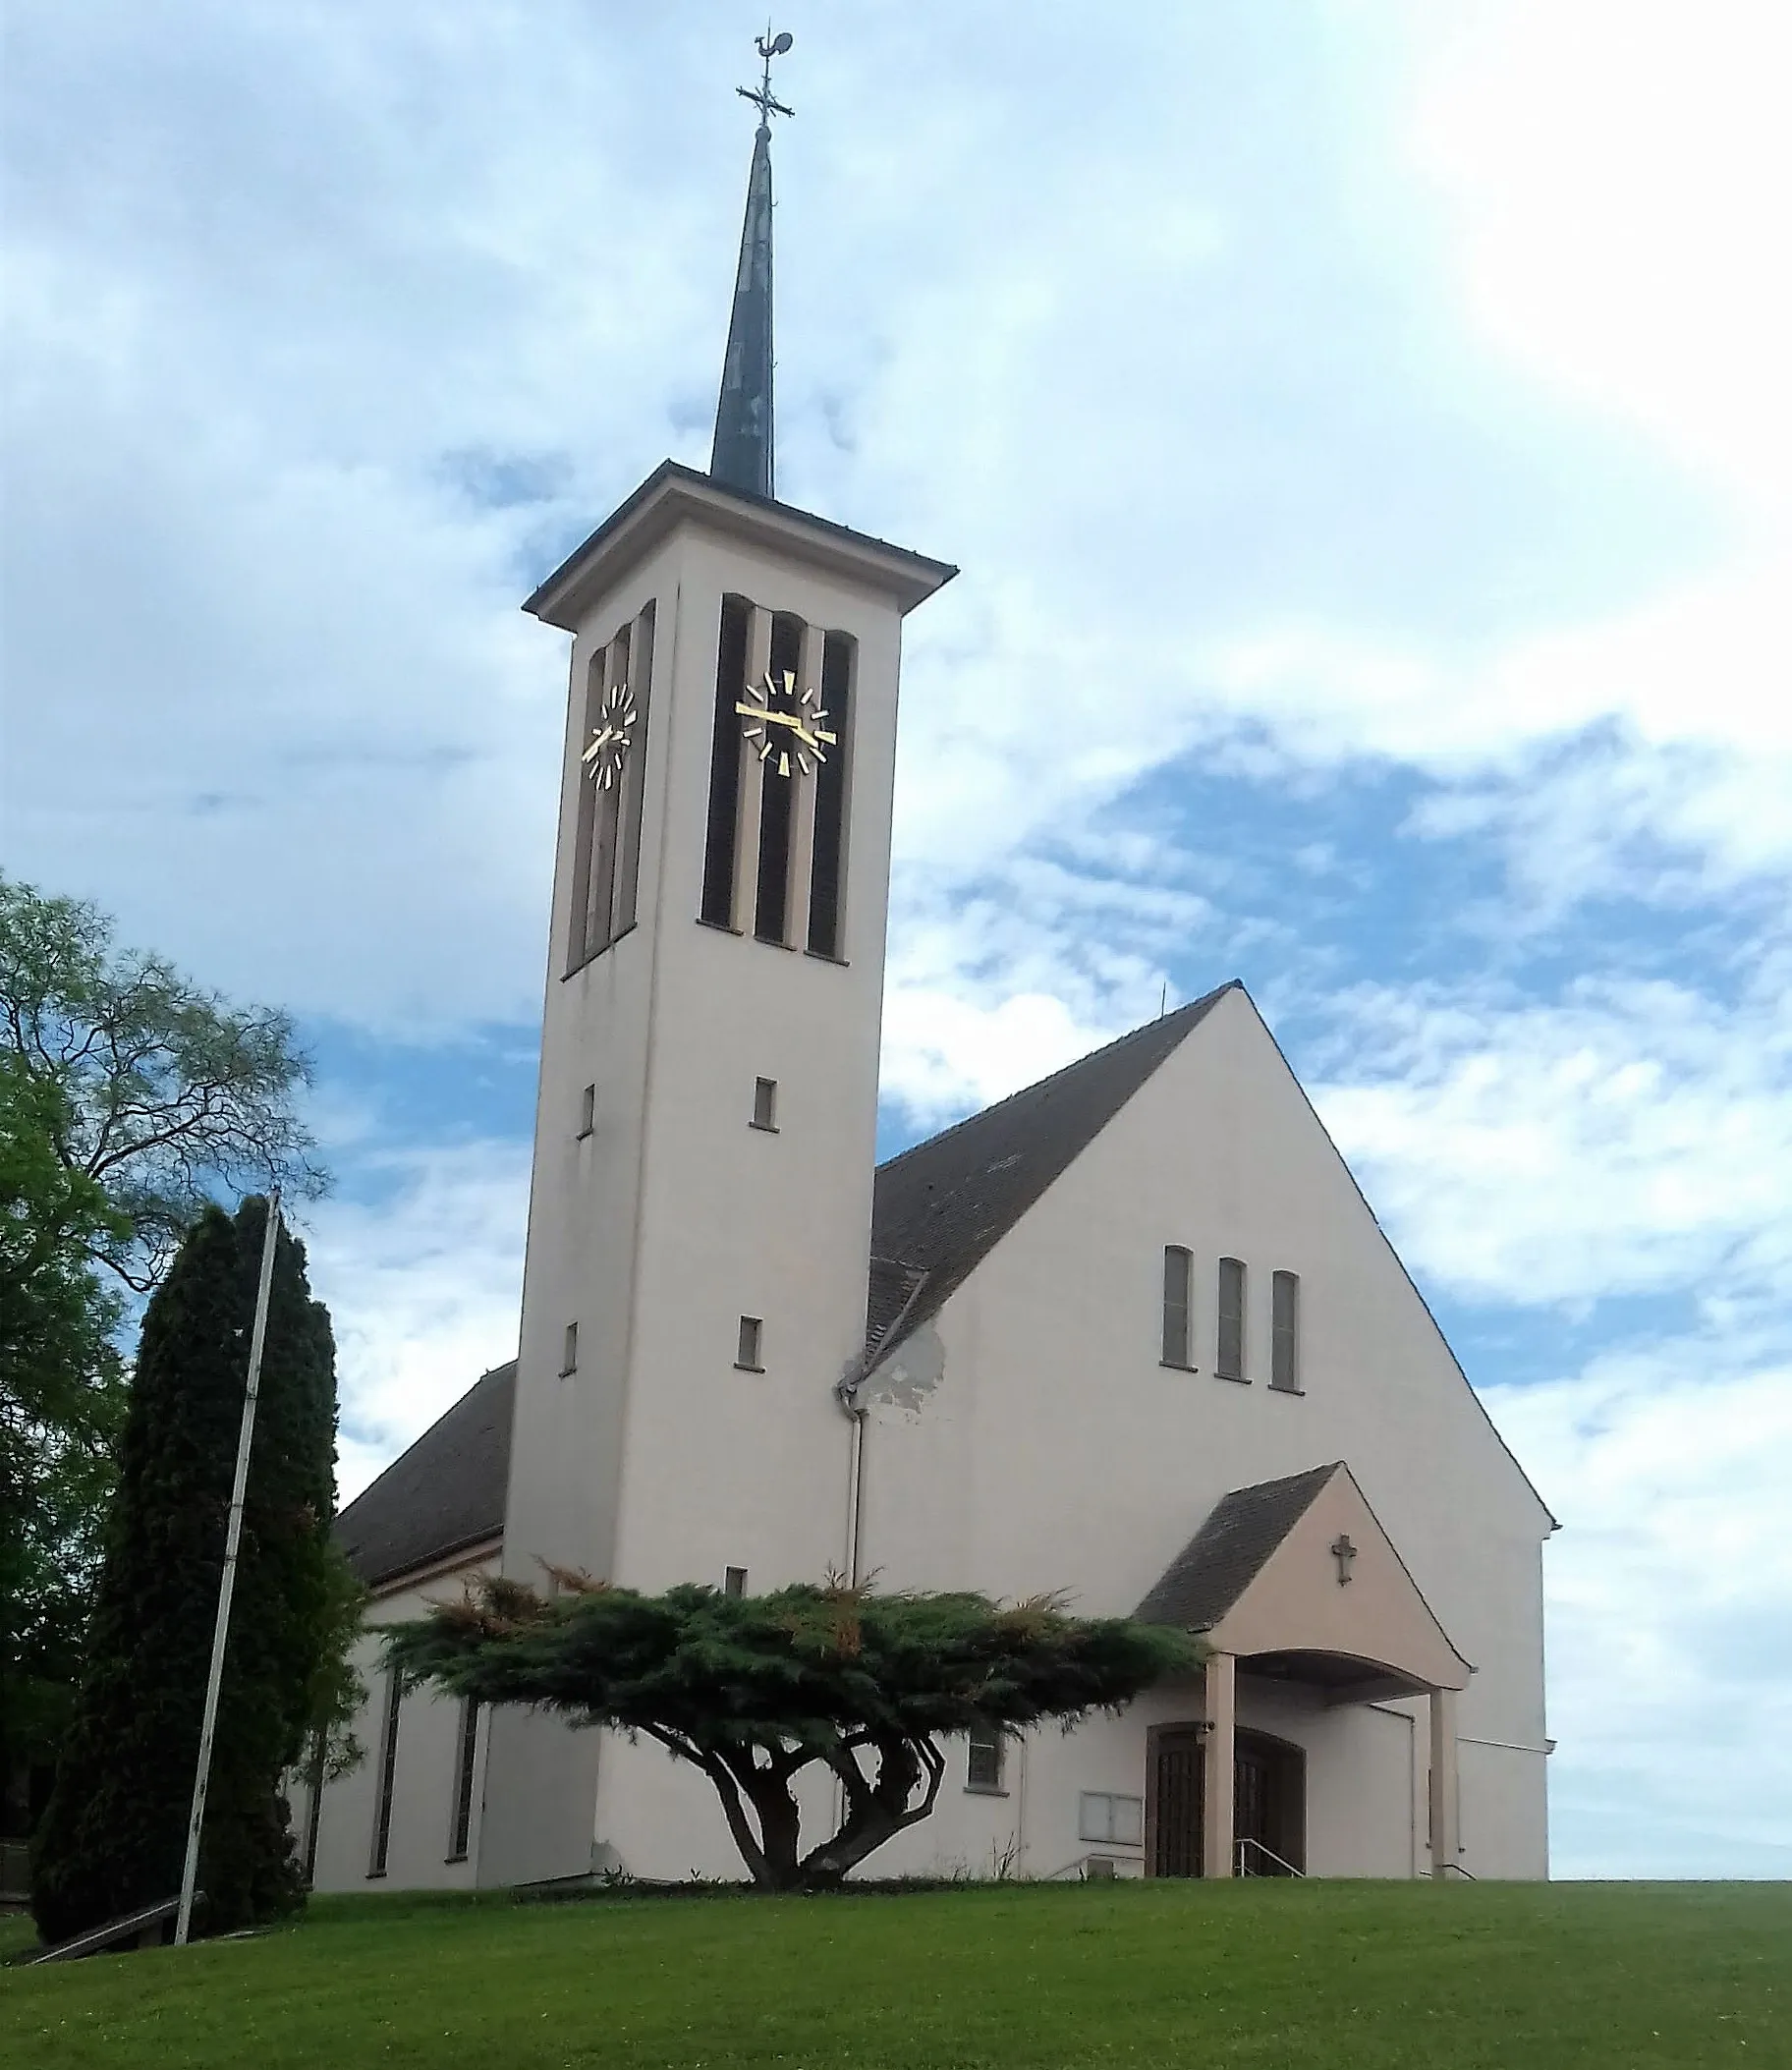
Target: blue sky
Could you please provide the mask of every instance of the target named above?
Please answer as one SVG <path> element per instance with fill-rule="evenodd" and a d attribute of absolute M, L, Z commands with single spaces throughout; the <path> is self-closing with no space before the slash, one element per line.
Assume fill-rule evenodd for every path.
<path fill-rule="evenodd" d="M 1792 1477 L 1792 321 L 1778 264 L 1792 155 L 1776 93 L 1792 34 L 1778 6 L 1330 0 L 1107 8 L 794 3 L 777 160 L 780 491 L 797 503 L 963 564 L 963 576 L 910 624 L 899 787 L 882 1129 L 891 1148 L 1232 975 L 1250 984 L 1496 1417 L 1566 1526 L 1549 1550 L 1554 1834 L 1563 1874 L 1792 1874 L 1792 1549 L 1780 1517 Z M 298 1010 L 320 1066 L 313 1112 L 342 1183 L 308 1231 L 343 1347 L 345 1487 L 358 1486 L 514 1340 L 565 654 L 517 601 L 660 458 L 705 458 L 752 120 L 734 97 L 759 19 L 712 0 L 652 12 L 592 0 L 16 5 L 8 10 L 4 862 L 47 886 L 92 897 L 208 982 Z"/>

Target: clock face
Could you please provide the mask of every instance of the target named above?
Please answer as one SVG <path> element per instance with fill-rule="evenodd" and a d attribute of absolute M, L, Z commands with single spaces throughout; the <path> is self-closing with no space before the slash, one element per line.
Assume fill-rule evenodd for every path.
<path fill-rule="evenodd" d="M 588 772 L 599 789 L 611 789 L 619 780 L 628 761 L 638 715 L 637 707 L 627 682 L 612 684 L 604 693 L 595 727 L 581 758 Z"/>
<path fill-rule="evenodd" d="M 750 685 L 735 709 L 743 716 L 743 733 L 761 760 L 788 779 L 795 769 L 806 775 L 826 761 L 828 750 L 837 745 L 837 736 L 825 727 L 829 715 L 820 705 L 819 691 L 813 687 L 799 691 L 794 673 L 785 669 L 774 676 L 768 669 L 758 683 Z"/>

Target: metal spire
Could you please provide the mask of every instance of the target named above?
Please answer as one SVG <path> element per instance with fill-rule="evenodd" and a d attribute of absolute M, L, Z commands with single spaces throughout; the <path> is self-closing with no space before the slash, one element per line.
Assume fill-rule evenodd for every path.
<path fill-rule="evenodd" d="M 771 117 L 795 112 L 773 97 L 770 88 L 771 61 L 793 47 L 788 31 L 772 36 L 769 25 L 765 35 L 755 40 L 764 66 L 759 87 L 736 89 L 758 109 L 732 314 L 715 424 L 709 475 L 730 486 L 770 498 L 773 492 L 772 208 L 769 145 Z"/>

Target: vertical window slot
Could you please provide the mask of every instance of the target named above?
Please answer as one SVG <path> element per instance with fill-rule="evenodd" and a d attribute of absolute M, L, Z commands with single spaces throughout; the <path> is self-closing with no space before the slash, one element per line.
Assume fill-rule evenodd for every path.
<path fill-rule="evenodd" d="M 777 1132 L 776 1110 L 777 1096 L 777 1082 L 767 1078 L 756 1078 L 751 1127 L 767 1132 Z"/>
<path fill-rule="evenodd" d="M 700 919 L 725 928 L 732 925 L 734 891 L 734 857 L 740 802 L 741 719 L 735 708 L 745 694 L 749 636 L 752 607 L 747 597 L 731 594 L 722 599 L 719 633 L 704 869 Z"/>
<path fill-rule="evenodd" d="M 1165 1246 L 1163 1255 L 1161 1332 L 1161 1364 L 1170 1367 L 1188 1369 L 1192 1366 L 1191 1349 L 1192 1253 L 1182 1246 Z"/>
<path fill-rule="evenodd" d="M 743 1315 L 739 1319 L 736 1364 L 737 1369 L 752 1371 L 762 1371 L 762 1318 Z"/>
<path fill-rule="evenodd" d="M 1300 1280 L 1296 1273 L 1277 1270 L 1272 1276 L 1271 1368 L 1270 1386 L 1279 1391 L 1298 1393 L 1302 1391 L 1300 1369 L 1299 1318 Z"/>
<path fill-rule="evenodd" d="M 785 941 L 788 917 L 790 861 L 796 788 L 802 779 L 794 754 L 797 744 L 785 727 L 773 728 L 771 751 L 759 766 L 761 789 L 758 862 L 754 931 L 758 940 L 781 944 Z M 768 669 L 772 682 L 781 685 L 787 673 L 796 679 L 802 659 L 803 620 L 790 613 L 776 613 L 771 617 Z M 780 773 L 781 759 L 790 761 L 788 772 Z"/>
<path fill-rule="evenodd" d="M 454 1863 L 466 1861 L 469 1852 L 474 1792 L 476 1770 L 478 1705 L 476 1700 L 464 1698 L 461 1703 L 447 1862 Z"/>
<path fill-rule="evenodd" d="M 845 847 L 854 668 L 856 643 L 847 633 L 829 632 L 824 639 L 820 687 L 827 727 L 837 738 L 816 774 L 813 845 L 807 948 L 816 954 L 834 958 L 841 956 L 841 918 L 845 871 Z"/>
<path fill-rule="evenodd" d="M 578 1343 L 579 1323 L 575 1320 L 565 1324 L 563 1344 L 563 1360 L 559 1376 L 564 1377 L 576 1371 L 578 1365 Z"/>
<path fill-rule="evenodd" d="M 1245 1380 L 1246 1331 L 1246 1265 L 1238 1259 L 1227 1258 L 1219 1260 L 1215 1371 L 1222 1379 Z"/>
<path fill-rule="evenodd" d="M 724 1594 L 733 1597 L 743 1597 L 747 1594 L 748 1571 L 745 1567 L 730 1566 L 725 1569 L 724 1586 Z"/>
<path fill-rule="evenodd" d="M 397 1670 L 389 1669 L 385 1677 L 383 1705 L 378 1749 L 375 1806 L 368 1874 L 369 1878 L 385 1876 L 387 1870 L 394 1790 L 401 1694 Z"/>
<path fill-rule="evenodd" d="M 581 1096 L 580 1119 L 577 1134 L 578 1139 L 588 1138 L 593 1133 L 595 1104 L 595 1085 L 585 1086 Z"/>

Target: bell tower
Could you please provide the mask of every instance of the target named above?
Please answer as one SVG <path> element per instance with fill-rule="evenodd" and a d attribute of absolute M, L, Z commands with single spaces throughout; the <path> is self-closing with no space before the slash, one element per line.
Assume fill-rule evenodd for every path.
<path fill-rule="evenodd" d="M 791 38 L 758 42 L 765 74 L 746 95 L 759 110 L 710 472 L 664 462 L 537 589 L 524 607 L 572 642 L 504 1557 L 507 1574 L 544 1586 L 543 1561 L 653 1592 L 685 1580 L 763 1591 L 844 1562 L 850 1431 L 831 1389 L 864 1343 L 901 623 L 954 569 L 773 500 L 770 117 L 770 66 Z M 568 1875 L 671 1843 L 686 1814 L 662 1804 L 664 1755 L 502 1709 L 491 1717 L 478 1878 L 485 1885 Z"/>

